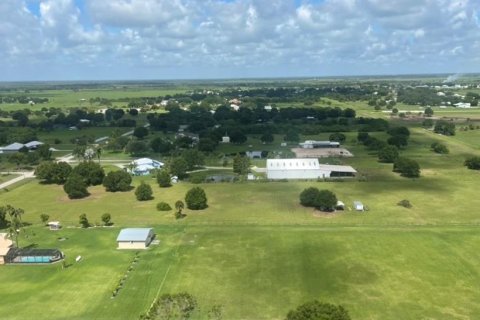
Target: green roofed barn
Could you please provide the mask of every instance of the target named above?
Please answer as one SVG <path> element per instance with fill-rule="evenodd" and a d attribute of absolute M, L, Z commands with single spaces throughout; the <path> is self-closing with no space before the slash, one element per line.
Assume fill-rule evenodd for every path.
<path fill-rule="evenodd" d="M 118 249 L 146 249 L 149 245 L 155 236 L 154 232 L 152 228 L 127 228 L 121 230 L 117 238 Z"/>

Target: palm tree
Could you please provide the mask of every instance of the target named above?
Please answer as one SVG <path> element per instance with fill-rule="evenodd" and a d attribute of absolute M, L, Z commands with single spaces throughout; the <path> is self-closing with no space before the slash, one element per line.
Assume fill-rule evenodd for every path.
<path fill-rule="evenodd" d="M 18 247 L 18 236 L 21 230 L 22 230 L 23 224 L 21 218 L 24 212 L 24 210 L 19 208 L 15 208 L 9 205 L 6 206 L 1 208 L 9 217 L 9 226 L 7 230 L 8 236 L 11 239 L 15 241 L 16 247 Z"/>
<path fill-rule="evenodd" d="M 95 151 L 96 151 L 96 155 L 99 163 L 100 164 L 101 155 L 102 153 L 102 149 L 101 147 L 97 147 Z"/>

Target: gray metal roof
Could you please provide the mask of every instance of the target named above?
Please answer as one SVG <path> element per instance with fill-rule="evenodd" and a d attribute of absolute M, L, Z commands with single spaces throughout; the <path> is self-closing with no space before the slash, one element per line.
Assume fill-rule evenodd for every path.
<path fill-rule="evenodd" d="M 150 232 L 154 230 L 151 228 L 127 228 L 121 230 L 117 238 L 117 242 L 120 241 L 146 241 L 150 234 Z"/>
<path fill-rule="evenodd" d="M 15 142 L 2 148 L 0 149 L 7 151 L 17 151 L 24 147 L 24 144 L 19 143 Z"/>

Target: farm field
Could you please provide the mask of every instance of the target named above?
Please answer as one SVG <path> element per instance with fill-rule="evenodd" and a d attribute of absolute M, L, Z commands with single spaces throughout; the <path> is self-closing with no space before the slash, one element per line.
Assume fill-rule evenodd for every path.
<path fill-rule="evenodd" d="M 340 160 L 357 168 L 363 178 L 341 182 L 296 181 L 284 182 L 252 182 L 201 184 L 208 196 L 209 209 L 198 212 L 187 210 L 187 218 L 176 221 L 172 212 L 158 212 L 155 205 L 161 200 L 173 205 L 194 184 L 182 183 L 161 190 L 151 177 L 134 178 L 134 186 L 145 180 L 153 186 L 155 200 L 138 203 L 132 191 L 121 193 L 108 193 L 100 186 L 89 188 L 91 195 L 83 200 L 69 200 L 59 185 L 41 185 L 36 180 L 0 195 L 2 202 L 25 209 L 24 220 L 33 224 L 21 238 L 22 245 L 60 248 L 67 256 L 68 269 L 62 270 L 60 264 L 48 266 L 5 266 L 0 274 L 0 282 L 13 289 L 14 294 L 0 293 L 3 303 L 0 311 L 8 319 L 38 318 L 45 319 L 135 318 L 146 311 L 157 294 L 187 291 L 197 297 L 199 306 L 193 318 L 202 320 L 213 305 L 222 305 L 225 319 L 253 318 L 262 319 L 283 318 L 286 312 L 305 301 L 316 299 L 344 305 L 354 319 L 470 319 L 480 315 L 480 294 L 475 286 L 479 279 L 480 216 L 477 209 L 480 205 L 477 193 L 479 173 L 465 168 L 462 161 L 467 155 L 478 154 L 477 131 L 464 131 L 453 137 L 440 136 L 422 128 L 413 128 L 409 148 L 403 153 L 420 162 L 423 177 L 416 179 L 401 178 L 391 171 L 391 164 L 381 164 L 365 147 L 352 142 L 355 133 L 348 133 L 346 146 L 356 157 Z M 161 243 L 139 254 L 139 260 L 116 298 L 111 299 L 112 291 L 128 269 L 135 253 L 116 250 L 115 240 L 120 227 L 153 226 Z M 353 200 L 360 200 L 370 208 L 367 213 L 357 213 L 348 208 L 344 213 L 324 214 L 298 205 L 298 194 L 309 186 L 332 190 L 350 208 Z M 85 212 L 91 223 L 99 224 L 101 215 L 107 212 L 112 215 L 113 227 L 78 229 L 78 216 Z M 50 214 L 50 220 L 60 220 L 65 228 L 57 233 L 40 226 L 39 217 L 42 213 Z M 450 149 L 450 155 L 436 155 L 428 149 L 433 141 L 445 142 Z M 408 209 L 396 205 L 401 199 L 409 199 L 414 208 Z M 83 260 L 75 264 L 74 257 L 81 255 Z"/>

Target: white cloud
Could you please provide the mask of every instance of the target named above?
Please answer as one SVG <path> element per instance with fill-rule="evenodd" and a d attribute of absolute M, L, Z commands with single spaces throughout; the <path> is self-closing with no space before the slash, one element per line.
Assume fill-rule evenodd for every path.
<path fill-rule="evenodd" d="M 307 74 L 330 72 L 340 74 L 363 72 L 441 72 L 439 65 L 447 69 L 462 65 L 469 71 L 479 71 L 478 42 L 480 35 L 479 15 L 480 3 L 476 0 L 406 0 L 398 1 L 368 0 L 326 0 L 322 1 L 304 0 L 298 6 L 294 0 L 112 0 L 106 1 L 86 0 L 83 6 L 77 8 L 75 0 L 39 0 L 39 14 L 26 10 L 26 0 L 1 0 L 0 5 L 0 35 L 3 39 L 0 43 L 0 65 L 11 70 L 29 65 L 36 68 L 69 64 L 81 71 L 104 65 L 114 67 L 110 72 L 120 70 L 129 75 L 138 71 L 138 78 L 151 70 L 152 76 L 162 77 L 162 70 L 171 70 L 172 76 L 179 74 L 200 77 L 216 74 L 245 76 L 245 72 L 255 76 Z"/>

